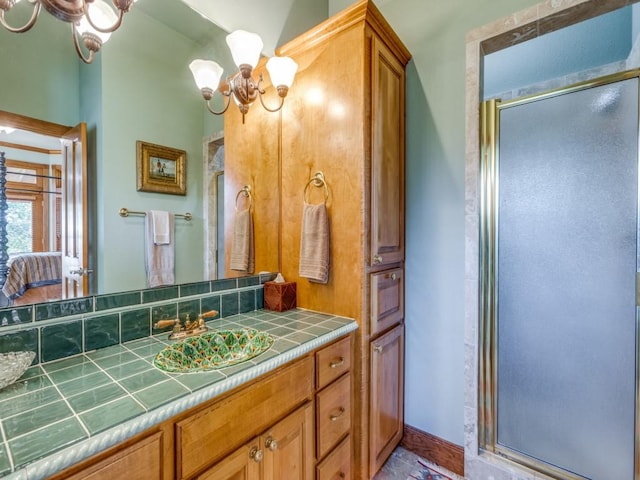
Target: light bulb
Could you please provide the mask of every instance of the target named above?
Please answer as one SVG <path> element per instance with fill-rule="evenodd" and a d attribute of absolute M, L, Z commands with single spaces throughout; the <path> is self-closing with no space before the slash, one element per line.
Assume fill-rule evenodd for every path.
<path fill-rule="evenodd" d="M 242 65 L 250 65 L 252 69 L 257 65 L 263 47 L 263 43 L 259 35 L 242 30 L 237 30 L 226 36 L 226 41 L 231 51 L 234 62 L 239 67 Z"/>
<path fill-rule="evenodd" d="M 109 28 L 117 22 L 118 18 L 113 9 L 102 0 L 96 0 L 88 5 L 89 14 L 94 24 L 103 29 Z M 105 33 L 95 30 L 89 23 L 85 16 L 83 16 L 80 21 L 77 28 L 78 31 L 81 35 L 86 32 L 94 34 L 101 40 L 103 44 L 107 42 L 111 35 L 111 33 Z"/>
<path fill-rule="evenodd" d="M 214 91 L 218 89 L 221 77 L 224 69 L 216 62 L 207 60 L 197 59 L 190 63 L 189 67 L 194 77 L 195 82 L 199 89 L 208 88 Z"/>

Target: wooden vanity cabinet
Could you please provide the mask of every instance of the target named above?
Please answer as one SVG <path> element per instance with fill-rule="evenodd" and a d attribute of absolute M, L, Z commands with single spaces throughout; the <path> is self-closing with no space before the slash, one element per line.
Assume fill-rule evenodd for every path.
<path fill-rule="evenodd" d="M 351 478 L 352 464 L 352 442 L 351 438 L 352 420 L 352 384 L 353 378 L 350 372 L 351 364 L 352 336 L 339 341 L 316 352 L 316 457 L 318 461 L 318 466 L 316 470 L 316 480 L 331 479 Z"/>
<path fill-rule="evenodd" d="M 163 479 L 162 444 L 162 432 L 157 432 L 128 445 L 116 452 L 74 473 L 61 476 L 56 476 L 52 478 L 63 478 L 71 480 L 112 480 L 122 478 L 132 478 L 140 480 L 159 480 Z"/>
<path fill-rule="evenodd" d="M 220 401 L 207 408 L 203 409 L 176 423 L 176 461 L 177 479 L 187 479 L 199 474 L 202 470 L 216 462 L 253 437 L 260 434 L 299 405 L 312 397 L 314 392 L 314 357 L 305 357 L 280 370 L 267 378 Z"/>
<path fill-rule="evenodd" d="M 240 448 L 197 478 L 199 480 L 313 480 L 314 462 L 313 447 L 314 443 L 313 418 L 313 402 L 309 402 L 286 417 L 261 435 Z"/>
<path fill-rule="evenodd" d="M 400 441 L 403 435 L 404 389 L 404 325 L 399 323 L 396 327 L 371 342 L 370 356 L 371 360 L 370 407 L 370 453 L 371 471 L 375 472 L 379 470 Z"/>
<path fill-rule="evenodd" d="M 222 480 L 307 480 L 337 478 L 351 478 L 351 377 L 350 372 L 353 335 L 347 335 L 240 387 L 173 417 L 127 441 L 106 450 L 53 476 L 51 480 L 73 479 L 110 480 L 118 478 L 133 478 L 143 480 L 209 479 Z M 316 441 L 322 445 L 322 458 L 317 456 Z M 332 469 L 337 469 L 331 477 L 324 474 Z"/>

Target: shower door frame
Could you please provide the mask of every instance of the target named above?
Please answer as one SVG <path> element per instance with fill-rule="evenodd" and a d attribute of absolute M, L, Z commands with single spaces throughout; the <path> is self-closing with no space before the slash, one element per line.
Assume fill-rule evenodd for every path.
<path fill-rule="evenodd" d="M 506 447 L 497 443 L 497 405 L 498 383 L 497 319 L 498 305 L 497 291 L 498 269 L 498 217 L 499 181 L 498 177 L 499 155 L 499 133 L 500 111 L 503 109 L 630 79 L 638 78 L 640 90 L 640 69 L 633 69 L 537 94 L 506 101 L 493 99 L 482 102 L 480 110 L 480 186 L 479 290 L 478 373 L 478 439 L 480 449 L 500 456 L 521 465 L 560 480 L 585 480 L 583 476 L 577 475 Z M 639 323 L 640 271 L 636 276 L 635 358 L 635 399 L 634 480 L 640 480 L 640 370 L 640 346 Z M 640 133 L 639 129 L 638 158 L 640 162 Z M 640 268 L 636 258 L 636 271 Z M 638 114 L 640 130 L 640 105 Z M 640 180 L 638 186 L 640 198 Z"/>

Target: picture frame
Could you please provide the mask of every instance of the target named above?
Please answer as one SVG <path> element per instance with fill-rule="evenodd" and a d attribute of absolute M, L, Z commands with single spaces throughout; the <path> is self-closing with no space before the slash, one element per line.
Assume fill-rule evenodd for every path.
<path fill-rule="evenodd" d="M 179 195 L 186 195 L 186 151 L 141 141 L 136 141 L 137 174 L 137 191 Z"/>

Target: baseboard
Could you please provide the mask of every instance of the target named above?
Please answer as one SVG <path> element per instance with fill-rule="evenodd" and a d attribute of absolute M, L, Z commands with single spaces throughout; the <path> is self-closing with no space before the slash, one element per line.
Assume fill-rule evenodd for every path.
<path fill-rule="evenodd" d="M 435 464 L 443 467 L 450 471 L 464 477 L 464 448 L 441 438 L 405 424 L 404 429 L 404 435 L 400 445 L 407 449 Z"/>

